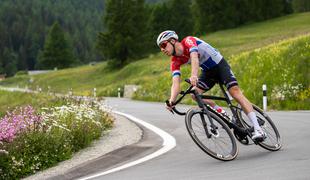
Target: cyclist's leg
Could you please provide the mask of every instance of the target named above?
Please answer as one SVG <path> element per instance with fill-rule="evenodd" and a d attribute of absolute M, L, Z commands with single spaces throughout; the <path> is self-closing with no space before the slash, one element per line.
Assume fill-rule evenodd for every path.
<path fill-rule="evenodd" d="M 254 128 L 254 133 L 252 137 L 252 139 L 260 139 L 265 137 L 266 135 L 261 128 L 258 122 L 257 117 L 255 113 L 252 105 L 249 100 L 245 97 L 238 86 L 239 85 L 233 85 L 235 86 L 228 88 L 229 92 L 234 99 L 240 104 L 243 110 L 246 114 L 248 118 L 252 121 Z"/>
<path fill-rule="evenodd" d="M 222 113 L 225 115 L 227 115 L 223 108 L 215 103 L 213 100 L 207 99 L 203 99 L 204 103 L 208 104 L 216 110 L 217 112 Z M 195 89 L 196 89 L 199 94 L 201 94 L 205 93 L 205 91 L 196 87 Z M 192 95 L 192 99 L 196 101 L 195 97 L 196 96 Z"/>
<path fill-rule="evenodd" d="M 207 99 L 203 99 L 204 102 L 208 104 L 212 107 L 216 106 L 216 103 L 214 101 Z M 199 88 L 195 87 L 195 88 L 199 94 L 201 94 L 205 93 L 205 91 Z M 194 95 L 192 95 L 192 99 L 196 101 L 196 99 Z"/>
<path fill-rule="evenodd" d="M 264 137 L 265 135 L 258 123 L 256 115 L 253 109 L 253 107 L 249 100 L 244 96 L 239 87 L 238 84 L 237 80 L 227 62 L 226 62 L 224 58 L 220 63 L 218 67 L 218 70 L 221 82 L 225 85 L 228 90 L 230 94 L 241 106 L 243 110 L 247 115 L 248 117 L 252 122 L 254 126 L 255 131 L 254 134 L 253 139 L 260 138 Z"/>
<path fill-rule="evenodd" d="M 216 74 L 217 74 L 216 71 L 212 70 L 208 70 L 210 71 L 202 71 L 201 76 L 200 74 L 199 81 L 204 83 L 200 84 L 203 85 L 206 90 L 207 88 L 207 91 L 205 91 L 196 87 L 195 87 L 199 94 L 202 94 L 206 92 L 212 88 L 216 83 L 219 80 L 215 80 Z M 203 99 L 203 101 L 207 104 L 208 104 L 216 110 L 216 111 L 225 115 L 227 115 L 223 108 L 217 105 L 213 100 L 207 99 Z M 195 98 L 192 94 L 192 97 L 195 101 Z"/>
<path fill-rule="evenodd" d="M 246 114 L 250 114 L 249 113 L 254 111 L 252 106 L 248 99 L 244 96 L 240 89 L 238 85 L 234 85 L 234 86 L 228 88 L 228 90 L 230 94 L 241 106 L 243 110 Z"/>

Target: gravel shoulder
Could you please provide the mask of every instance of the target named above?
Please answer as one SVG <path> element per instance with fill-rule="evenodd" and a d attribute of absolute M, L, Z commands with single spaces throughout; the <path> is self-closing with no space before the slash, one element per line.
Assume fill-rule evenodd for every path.
<path fill-rule="evenodd" d="M 112 151 L 128 145 L 136 143 L 142 138 L 143 132 L 136 124 L 125 118 L 119 115 L 114 114 L 115 119 L 114 126 L 111 130 L 104 135 L 98 140 L 94 141 L 92 145 L 78 152 L 70 159 L 62 162 L 58 164 L 58 165 L 37 173 L 24 179 L 28 180 L 39 180 L 52 178 L 54 176 L 65 174 L 66 172 L 75 167 L 91 161 Z"/>

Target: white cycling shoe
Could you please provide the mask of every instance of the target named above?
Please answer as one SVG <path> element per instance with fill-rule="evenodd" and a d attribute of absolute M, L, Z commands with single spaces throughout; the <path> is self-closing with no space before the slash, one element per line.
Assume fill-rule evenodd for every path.
<path fill-rule="evenodd" d="M 264 140 L 267 136 L 267 134 L 261 129 L 255 129 L 253 134 L 251 138 L 253 139 L 251 140 Z"/>

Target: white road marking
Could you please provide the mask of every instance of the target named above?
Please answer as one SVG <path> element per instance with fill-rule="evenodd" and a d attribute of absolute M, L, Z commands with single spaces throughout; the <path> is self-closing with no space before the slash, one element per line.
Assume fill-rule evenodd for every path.
<path fill-rule="evenodd" d="M 142 158 L 123 165 L 109 170 L 81 178 L 78 180 L 86 180 L 106 175 L 115 172 L 122 170 L 126 168 L 131 167 L 149 160 L 161 155 L 169 151 L 175 147 L 176 145 L 176 141 L 174 137 L 162 130 L 154 126 L 135 117 L 131 115 L 116 111 L 112 111 L 115 113 L 124 116 L 137 123 L 138 123 L 151 130 L 160 136 L 163 140 L 162 148 L 155 152 L 149 155 Z"/>

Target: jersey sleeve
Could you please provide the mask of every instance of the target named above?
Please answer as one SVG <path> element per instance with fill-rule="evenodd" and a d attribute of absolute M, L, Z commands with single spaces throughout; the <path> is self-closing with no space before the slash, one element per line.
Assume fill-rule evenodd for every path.
<path fill-rule="evenodd" d="M 181 64 L 179 61 L 178 62 L 176 57 L 172 57 L 171 60 L 170 68 L 171 70 L 172 76 L 181 76 L 181 73 L 180 68 Z"/>
<path fill-rule="evenodd" d="M 185 46 L 189 49 L 189 53 L 194 52 L 198 52 L 198 48 L 197 41 L 194 37 L 190 36 L 189 36 L 185 38 L 184 45 Z"/>

